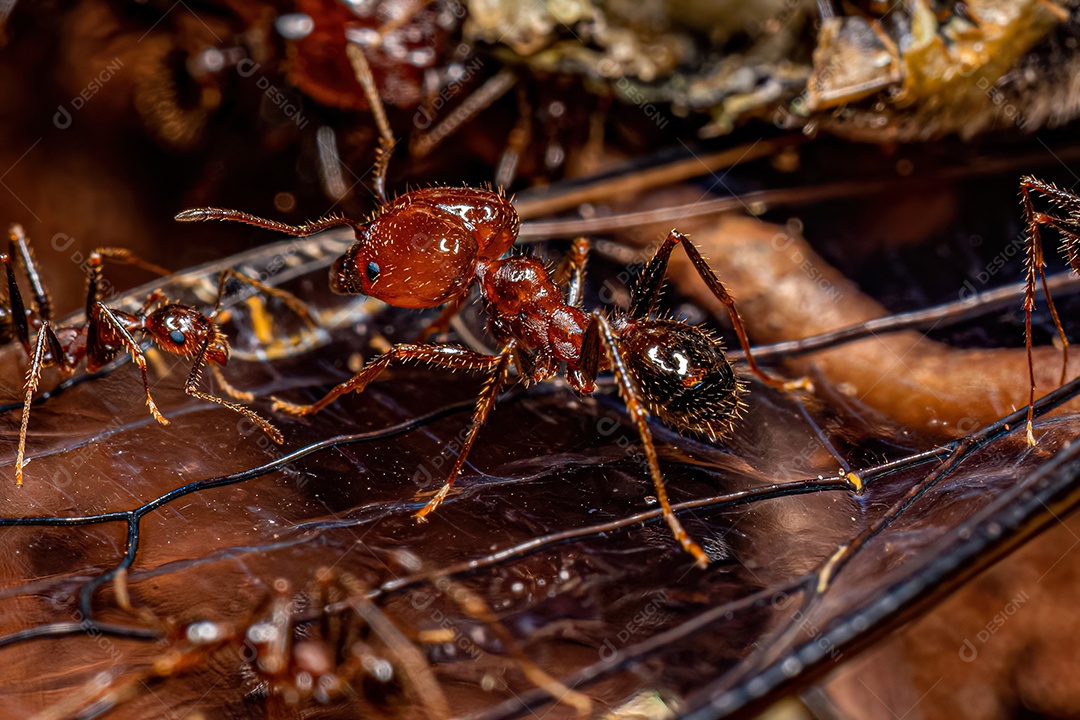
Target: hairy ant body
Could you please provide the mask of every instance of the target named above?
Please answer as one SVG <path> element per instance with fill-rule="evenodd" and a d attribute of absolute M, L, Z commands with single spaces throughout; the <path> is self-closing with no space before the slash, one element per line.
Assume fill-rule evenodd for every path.
<path fill-rule="evenodd" d="M 41 279 L 27 239 L 20 225 L 12 225 L 7 253 L 0 253 L 0 260 L 6 271 L 8 297 L 6 305 L 0 305 L 0 346 L 19 341 L 30 359 L 26 377 L 16 465 L 16 484 L 22 486 L 26 441 L 31 405 L 44 369 L 55 367 L 65 376 L 71 375 L 84 358 L 89 372 L 96 372 L 127 350 L 140 369 L 149 412 L 163 426 L 170 422 L 160 413 L 150 393 L 146 360 L 137 336 L 148 337 L 160 349 L 169 353 L 195 359 L 184 388 L 188 395 L 223 406 L 247 417 L 279 444 L 284 439 L 272 424 L 245 406 L 199 390 L 198 385 L 203 367 L 208 365 L 225 391 L 236 399 L 251 401 L 251 395 L 234 390 L 225 380 L 217 367 L 227 364 L 231 347 L 215 323 L 228 279 L 234 278 L 274 295 L 283 293 L 230 270 L 222 272 L 215 309 L 209 317 L 191 306 L 174 303 L 160 304 L 166 299 L 160 290 L 151 293 L 137 312 L 126 312 L 107 306 L 103 300 L 103 260 L 133 264 L 160 274 L 169 274 L 165 270 L 144 261 L 122 248 L 98 248 L 89 254 L 85 316 L 81 324 L 69 326 L 56 324 L 52 318 L 52 303 Z M 26 308 L 16 277 L 16 264 L 21 265 L 31 287 L 33 308 Z"/>
<path fill-rule="evenodd" d="M 1062 236 L 1062 252 L 1074 272 L 1080 276 L 1080 197 L 1032 176 L 1023 176 L 1020 183 L 1021 201 L 1027 233 L 1026 282 L 1024 307 L 1025 315 L 1025 339 L 1029 370 L 1030 391 L 1026 431 L 1026 442 L 1033 447 L 1036 443 L 1032 426 L 1035 396 L 1035 379 L 1032 352 L 1032 317 L 1037 279 L 1041 280 L 1052 319 L 1063 345 L 1063 361 L 1060 381 L 1063 385 L 1067 381 L 1068 359 L 1068 341 L 1046 282 L 1044 255 L 1040 230 L 1040 224 L 1056 229 Z M 1063 217 L 1036 211 L 1031 197 L 1032 192 L 1038 192 L 1049 200 L 1050 204 L 1066 213 Z"/>
<path fill-rule="evenodd" d="M 390 202 L 385 196 L 385 175 L 393 138 L 362 54 L 350 46 L 358 77 L 369 96 L 382 138 L 374 183 L 383 205 L 366 225 L 333 215 L 297 227 L 235 210 L 202 207 L 177 214 L 178 221 L 231 220 L 302 237 L 338 226 L 352 227 L 357 240 L 330 270 L 331 289 L 341 294 L 364 294 L 402 308 L 446 307 L 423 335 L 445 328 L 476 286 L 489 318 L 489 329 L 502 346 L 498 354 L 482 354 L 456 345 L 397 344 L 313 404 L 301 405 L 274 399 L 274 409 L 298 416 L 315 414 L 346 393 L 361 391 L 394 362 L 418 362 L 444 368 L 485 373 L 488 377 L 476 404 L 470 428 L 446 481 L 416 516 L 422 520 L 447 497 L 513 365 L 527 383 L 553 378 L 562 366 L 569 385 L 580 393 L 592 393 L 598 372 L 607 369 L 614 371 L 619 391 L 640 434 L 662 513 L 679 543 L 702 567 L 709 562 L 706 553 L 690 538 L 671 509 L 647 419 L 651 413 L 677 429 L 719 438 L 729 433 L 743 406 L 744 383 L 736 376 L 717 337 L 683 322 L 653 317 L 672 250 L 682 245 L 702 279 L 727 309 L 752 371 L 770 386 L 787 389 L 809 386 L 805 379 L 787 384 L 764 373 L 754 361 L 741 319 L 723 283 L 686 237 L 673 229 L 643 271 L 628 313 L 611 316 L 581 308 L 588 241 L 579 238 L 559 275 L 566 275 L 565 291 L 539 260 L 521 255 L 505 256 L 518 235 L 520 219 L 511 201 L 501 193 L 465 187 L 436 187 L 411 191 Z"/>

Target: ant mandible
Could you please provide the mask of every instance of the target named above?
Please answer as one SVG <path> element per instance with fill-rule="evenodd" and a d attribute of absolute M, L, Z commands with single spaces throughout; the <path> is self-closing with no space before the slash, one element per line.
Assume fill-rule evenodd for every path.
<path fill-rule="evenodd" d="M 1026 256 L 1026 282 L 1024 306 L 1025 316 L 1025 340 L 1029 372 L 1030 389 L 1026 431 L 1027 444 L 1033 447 L 1036 443 L 1032 428 L 1035 396 L 1035 380 L 1032 350 L 1032 316 L 1037 278 L 1041 280 L 1045 296 L 1054 324 L 1062 343 L 1063 360 L 1060 383 L 1064 384 L 1067 379 L 1068 363 L 1068 340 L 1046 283 L 1044 254 L 1039 226 L 1044 225 L 1055 229 L 1062 235 L 1062 252 L 1074 272 L 1080 276 L 1080 197 L 1053 184 L 1030 176 L 1023 176 L 1020 181 L 1021 201 L 1027 233 Z M 1032 191 L 1039 193 L 1048 199 L 1050 204 L 1067 213 L 1062 217 L 1036 211 L 1031 196 Z"/>
<path fill-rule="evenodd" d="M 229 386 L 218 367 L 227 363 L 231 348 L 216 323 L 227 281 L 232 277 L 285 300 L 300 313 L 308 312 L 294 298 L 234 271 L 224 270 L 219 279 L 217 301 L 210 317 L 190 306 L 174 303 L 159 304 L 166 298 L 160 290 L 151 293 L 135 314 L 108 307 L 103 301 L 103 260 L 132 264 L 165 276 L 168 271 L 142 260 L 124 248 L 99 248 L 90 253 L 87 263 L 88 277 L 85 316 L 81 324 L 71 326 L 57 325 L 52 319 L 52 303 L 42 281 L 28 241 L 20 224 L 11 226 L 7 253 L 0 253 L 0 260 L 6 271 L 8 303 L 0 306 L 0 346 L 19 341 L 31 360 L 26 375 L 16 463 L 16 485 L 22 486 L 30 408 L 44 369 L 56 366 L 65 377 L 71 375 L 84 357 L 88 372 L 94 373 L 127 350 L 140 369 L 149 413 L 163 426 L 170 423 L 160 412 L 151 396 L 145 354 L 135 335 L 147 336 L 164 352 L 195 359 L 184 388 L 187 394 L 240 413 L 262 429 L 276 444 L 284 441 L 278 429 L 243 404 L 232 402 L 197 389 L 203 368 L 207 364 L 226 393 L 239 400 L 252 401 L 252 396 Z M 32 308 L 26 307 L 16 278 L 16 258 L 31 286 Z M 36 330 L 36 338 L 32 341 L 31 330 Z"/>
<path fill-rule="evenodd" d="M 274 399 L 274 409 L 298 416 L 317 413 L 346 393 L 360 392 L 395 361 L 486 373 L 469 430 L 445 483 L 415 516 L 423 520 L 447 497 L 513 365 L 527 383 L 553 378 L 564 364 L 567 383 L 581 394 L 593 393 L 598 372 L 610 369 L 639 433 L 663 516 L 679 543 L 703 567 L 709 557 L 688 535 L 670 506 L 647 418 L 651 414 L 679 430 L 719 438 L 728 434 L 744 406 L 745 383 L 734 373 L 719 339 L 705 330 L 674 320 L 653 318 L 672 250 L 681 245 L 704 282 L 728 311 L 752 372 L 769 386 L 786 389 L 810 387 L 805 379 L 787 383 L 765 374 L 754 361 L 740 316 L 724 285 L 688 238 L 673 229 L 645 268 L 634 292 L 629 312 L 611 316 L 581 308 L 588 241 L 578 239 L 567 262 L 565 292 L 540 260 L 522 255 L 504 256 L 515 242 L 521 221 L 511 201 L 500 192 L 464 187 L 435 187 L 410 191 L 390 202 L 385 195 L 385 175 L 394 139 L 360 49 L 349 46 L 350 55 L 372 107 L 381 138 L 374 183 L 382 205 L 366 225 L 336 215 L 295 226 L 230 209 L 196 208 L 177 214 L 178 221 L 232 220 L 302 238 L 339 225 L 354 229 L 356 241 L 330 270 L 331 290 L 341 294 L 364 294 L 398 307 L 418 309 L 446 306 L 420 339 L 445 327 L 477 285 L 492 333 L 502 346 L 498 354 L 483 354 L 456 345 L 397 344 L 313 404 L 302 405 Z"/>

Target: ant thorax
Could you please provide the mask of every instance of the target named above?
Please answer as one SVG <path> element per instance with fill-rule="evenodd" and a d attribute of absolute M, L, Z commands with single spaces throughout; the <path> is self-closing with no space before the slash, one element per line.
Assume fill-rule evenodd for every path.
<path fill-rule="evenodd" d="M 522 349 L 538 350 L 571 367 L 576 367 L 580 359 L 582 343 L 588 320 L 586 313 L 566 303 L 562 292 L 551 277 L 543 263 L 534 258 L 518 255 L 479 264 L 477 275 L 483 300 L 489 316 L 489 325 L 494 335 L 501 340 L 515 340 Z"/>

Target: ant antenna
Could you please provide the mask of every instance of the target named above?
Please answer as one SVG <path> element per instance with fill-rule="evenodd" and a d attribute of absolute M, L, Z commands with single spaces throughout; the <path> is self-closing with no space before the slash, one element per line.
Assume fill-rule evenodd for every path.
<path fill-rule="evenodd" d="M 388 121 L 383 103 L 377 89 L 371 68 L 361 48 L 350 41 L 346 47 L 346 53 L 352 65 L 356 79 L 363 88 L 380 135 L 379 146 L 376 157 L 374 187 L 380 201 L 384 204 L 388 202 L 386 190 L 386 176 L 391 155 L 396 142 Z"/>

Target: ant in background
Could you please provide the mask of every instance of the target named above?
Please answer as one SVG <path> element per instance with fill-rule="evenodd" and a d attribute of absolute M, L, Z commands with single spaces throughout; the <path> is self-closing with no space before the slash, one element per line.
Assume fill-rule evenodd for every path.
<path fill-rule="evenodd" d="M 593 393 L 599 371 L 613 370 L 619 391 L 638 430 L 663 515 L 678 542 L 703 567 L 709 562 L 706 553 L 690 538 L 671 509 L 648 422 L 650 413 L 676 429 L 718 439 L 730 433 L 744 406 L 745 383 L 734 373 L 719 339 L 707 331 L 676 320 L 653 318 L 671 253 L 677 245 L 683 247 L 702 279 L 727 309 L 752 372 L 769 386 L 787 390 L 810 387 L 805 379 L 787 383 L 764 373 L 755 363 L 737 307 L 721 281 L 688 238 L 673 229 L 642 272 L 628 312 L 611 315 L 582 308 L 588 241 L 578 239 L 556 279 L 540 260 L 523 255 L 505 256 L 515 242 L 521 221 L 511 201 L 500 192 L 463 187 L 436 187 L 414 190 L 389 201 L 385 193 L 385 176 L 394 140 L 366 61 L 358 47 L 348 46 L 358 79 L 368 96 L 381 137 L 374 184 L 382 205 L 365 225 L 337 215 L 296 226 L 229 209 L 199 208 L 178 213 L 178 221 L 230 220 L 303 238 L 333 227 L 348 226 L 355 232 L 356 243 L 332 266 L 330 288 L 339 294 L 364 294 L 398 307 L 417 309 L 445 306 L 440 316 L 426 328 L 421 339 L 444 328 L 467 300 L 473 287 L 478 287 L 491 332 L 502 346 L 498 354 L 484 354 L 456 345 L 397 344 L 314 403 L 303 405 L 274 399 L 274 409 L 299 417 L 319 412 L 345 393 L 360 392 L 394 362 L 411 362 L 486 374 L 469 430 L 447 480 L 415 517 L 423 520 L 447 497 L 513 366 L 527 384 L 553 378 L 563 366 L 568 384 L 581 394 Z"/>
<path fill-rule="evenodd" d="M 278 444 L 284 441 L 281 434 L 272 424 L 242 404 L 231 402 L 197 389 L 203 368 L 208 365 L 223 390 L 233 398 L 250 402 L 254 396 L 232 388 L 218 369 L 229 360 L 230 346 L 216 323 L 228 279 L 233 278 L 282 299 L 306 318 L 307 310 L 291 296 L 229 269 L 220 274 L 215 310 L 208 317 L 193 307 L 175 303 L 160 304 L 166 299 L 160 289 L 150 294 L 139 310 L 131 314 L 108 306 L 103 300 L 103 260 L 129 264 L 167 276 L 169 271 L 142 260 L 124 248 L 98 248 L 88 255 L 86 314 L 80 325 L 58 325 L 52 318 L 52 303 L 40 277 L 30 246 L 20 225 L 11 225 L 8 251 L 0 255 L 7 276 L 8 305 L 0 305 L 0 346 L 19 341 L 30 358 L 26 379 L 16 464 L 16 485 L 22 486 L 30 408 L 44 369 L 56 366 L 63 376 L 70 376 L 84 357 L 88 372 L 96 372 L 127 350 L 140 369 L 149 413 L 163 426 L 170 422 L 160 413 L 151 395 L 144 352 L 136 336 L 146 336 L 164 352 L 195 359 L 184 388 L 187 395 L 218 404 L 250 419 Z M 32 309 L 26 307 L 16 277 L 16 264 L 20 265 L 31 287 Z"/>
<path fill-rule="evenodd" d="M 92 683 L 67 695 L 63 717 L 86 716 L 90 707 L 98 711 L 115 709 L 139 692 L 174 677 L 214 669 L 222 680 L 236 670 L 242 679 L 248 703 L 261 698 L 269 717 L 297 717 L 299 709 L 365 698 L 378 705 L 395 702 L 422 709 L 424 717 L 449 720 L 449 706 L 424 651 L 401 628 L 367 597 L 368 588 L 347 572 L 318 569 L 310 592 L 293 596 L 289 582 L 282 577 L 273 581 L 269 590 L 249 612 L 232 621 L 197 620 L 183 625 L 156 615 L 151 609 L 132 606 L 125 571 L 117 575 L 114 587 L 119 608 L 164 635 L 165 648 L 155 660 L 127 673 L 114 674 L 108 684 Z M 301 625 L 298 610 L 306 595 L 312 620 Z"/>
<path fill-rule="evenodd" d="M 367 597 L 368 587 L 348 572 L 319 568 L 307 596 L 311 609 L 318 612 L 318 626 L 299 633 L 295 615 L 298 598 L 292 595 L 289 584 L 284 578 L 274 581 L 271 592 L 254 609 L 249 620 L 230 637 L 227 633 L 213 633 L 241 650 L 244 674 L 270 707 L 279 706 L 294 707 L 313 702 L 325 705 L 359 694 L 366 686 L 376 702 L 396 695 L 423 708 L 427 717 L 450 718 L 447 701 L 422 647 L 417 647 L 395 622 Z M 345 604 L 345 614 L 328 612 L 328 606 Z"/>
<path fill-rule="evenodd" d="M 1068 360 L 1068 340 L 1046 283 L 1044 254 L 1039 226 L 1044 225 L 1056 229 L 1062 236 L 1062 252 L 1075 273 L 1080 275 L 1080 197 L 1032 176 L 1023 176 L 1020 183 L 1021 199 L 1027 233 L 1026 283 L 1024 307 L 1025 315 L 1025 338 L 1029 372 L 1030 390 L 1026 431 L 1027 444 L 1033 447 L 1036 443 L 1032 427 L 1035 396 L 1035 379 L 1032 352 L 1032 314 L 1034 306 L 1036 279 L 1041 281 L 1053 322 L 1062 342 L 1063 361 L 1060 383 L 1064 384 L 1067 380 Z M 1031 195 L 1032 191 L 1040 193 L 1055 207 L 1067 213 L 1063 218 L 1035 210 Z"/>
<path fill-rule="evenodd" d="M 118 609 L 137 618 L 142 626 L 160 631 L 166 644 L 161 656 L 131 673 L 115 675 L 109 684 L 91 683 L 83 690 L 67 694 L 65 717 L 78 715 L 75 708 L 115 709 L 137 691 L 176 676 L 213 669 L 224 677 L 230 667 L 238 667 L 249 700 L 263 699 L 270 717 L 295 717 L 318 706 L 366 701 L 377 708 L 418 710 L 425 718 L 448 720 L 453 715 L 432 657 L 436 648 L 462 639 L 457 626 L 416 627 L 405 617 L 389 614 L 372 597 L 371 587 L 348 571 L 324 567 L 316 569 L 307 590 L 294 594 L 288 580 L 278 577 L 251 609 L 232 621 L 197 620 L 183 624 L 132 605 L 126 570 L 116 574 L 113 587 Z M 579 717 L 587 717 L 592 704 L 588 697 L 567 687 L 537 665 L 480 594 L 454 579 L 434 575 L 431 592 L 424 595 L 429 603 L 441 597 L 484 630 L 472 644 L 472 658 L 489 674 L 501 676 L 512 668 L 559 703 L 575 708 Z M 413 567 L 420 567 L 420 560 L 408 552 L 400 558 Z"/>

